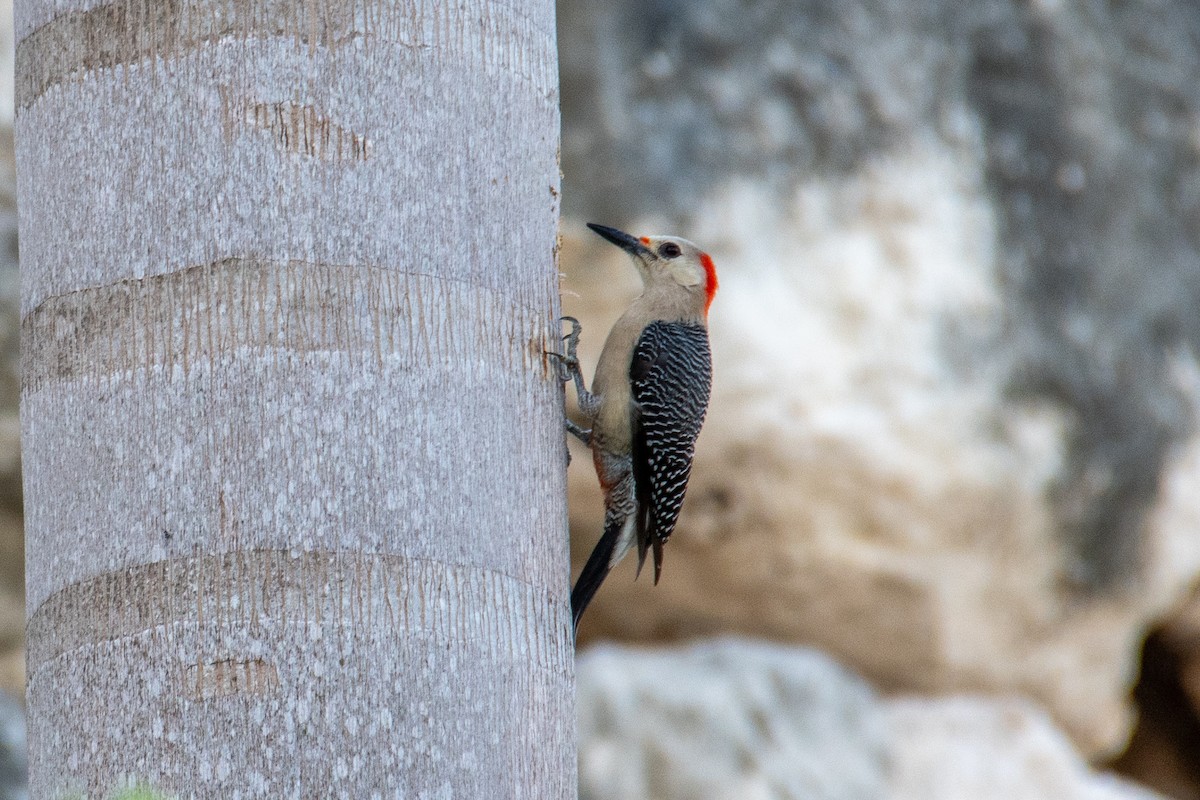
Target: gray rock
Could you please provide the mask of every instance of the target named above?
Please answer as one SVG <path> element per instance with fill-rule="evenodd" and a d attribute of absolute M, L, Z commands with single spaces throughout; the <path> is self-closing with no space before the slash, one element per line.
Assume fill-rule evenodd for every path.
<path fill-rule="evenodd" d="M 28 800 L 27 777 L 27 747 L 25 714 L 22 705 L 5 692 L 0 692 L 0 800 Z"/>
<path fill-rule="evenodd" d="M 957 697 L 944 699 L 909 697 L 884 702 L 892 733 L 891 800 L 1162 800 L 1160 795 L 1112 775 L 1092 771 L 1043 711 L 1027 701 L 1014 698 Z"/>
<path fill-rule="evenodd" d="M 894 800 L 1163 800 L 1161 796 L 1131 782 L 1092 769 L 1042 708 L 1025 698 L 972 696 L 879 698 L 859 679 L 817 651 L 728 638 L 678 648 L 640 649 L 607 645 L 592 647 L 577 657 L 580 800 Z"/>
<path fill-rule="evenodd" d="M 882 714 L 866 684 L 817 652 L 733 639 L 725 639 L 678 649 L 644 650 L 598 645 L 581 654 L 577 662 L 581 800 L 768 800 L 878 800 L 885 792 L 885 728 Z"/>

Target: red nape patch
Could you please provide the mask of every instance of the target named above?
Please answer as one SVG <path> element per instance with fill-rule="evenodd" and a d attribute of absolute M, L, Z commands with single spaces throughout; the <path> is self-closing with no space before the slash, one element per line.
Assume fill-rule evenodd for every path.
<path fill-rule="evenodd" d="M 642 236 L 644 237 L 640 237 L 640 242 L 644 245 L 649 246 L 651 242 L 650 237 L 646 236 Z"/>
<path fill-rule="evenodd" d="M 706 272 L 706 313 L 710 307 L 718 287 L 718 281 L 715 266 L 711 257 L 706 253 L 700 252 L 699 259 Z"/>

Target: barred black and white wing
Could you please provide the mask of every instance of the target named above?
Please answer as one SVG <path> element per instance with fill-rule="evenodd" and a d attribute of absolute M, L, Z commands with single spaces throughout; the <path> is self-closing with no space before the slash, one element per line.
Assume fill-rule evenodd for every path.
<path fill-rule="evenodd" d="M 630 367 L 632 394 L 637 407 L 634 417 L 632 462 L 638 508 L 637 530 L 640 572 L 648 548 L 653 548 L 656 584 L 661 574 L 663 545 L 674 530 L 684 498 L 694 455 L 695 443 L 704 419 L 711 389 L 711 353 L 706 329 L 702 325 L 657 321 L 646 326 L 636 345 Z"/>

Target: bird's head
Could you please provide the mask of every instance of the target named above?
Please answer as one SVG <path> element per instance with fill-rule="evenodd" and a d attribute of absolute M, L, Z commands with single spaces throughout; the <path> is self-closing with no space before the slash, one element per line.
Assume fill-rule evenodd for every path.
<path fill-rule="evenodd" d="M 635 237 L 618 229 L 587 222 L 588 227 L 602 237 L 625 250 L 630 254 L 648 289 L 658 286 L 676 287 L 694 296 L 706 314 L 718 287 L 715 266 L 711 257 L 687 239 L 671 236 L 651 236 Z"/>

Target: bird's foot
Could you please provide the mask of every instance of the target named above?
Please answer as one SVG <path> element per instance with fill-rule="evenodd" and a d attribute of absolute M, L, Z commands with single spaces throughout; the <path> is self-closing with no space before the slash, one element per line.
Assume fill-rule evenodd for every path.
<path fill-rule="evenodd" d="M 569 316 L 563 316 L 559 322 L 569 322 L 572 327 L 571 332 L 563 337 L 566 347 L 566 354 L 553 351 L 543 351 L 545 355 L 554 359 L 557 365 L 560 381 L 566 383 L 574 380 L 579 384 L 582 380 L 581 368 L 577 353 L 577 348 L 582 328 L 577 319 Z"/>

